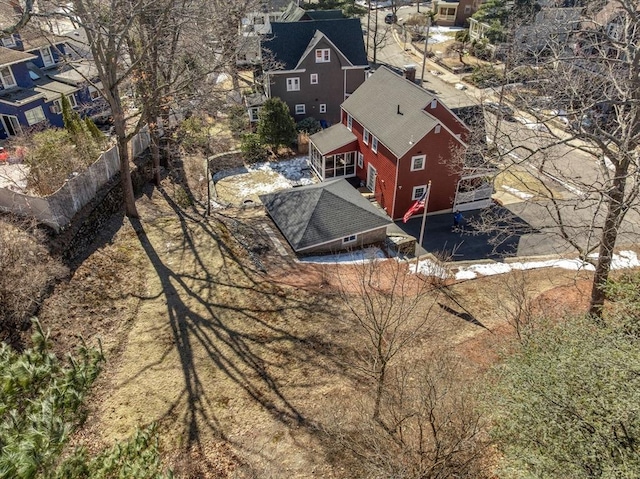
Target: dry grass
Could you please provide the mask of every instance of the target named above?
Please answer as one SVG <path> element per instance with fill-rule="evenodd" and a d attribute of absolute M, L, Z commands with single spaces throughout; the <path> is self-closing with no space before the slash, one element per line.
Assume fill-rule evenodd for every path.
<path fill-rule="evenodd" d="M 130 434 L 135 427 L 158 421 L 167 465 L 172 466 L 179 477 L 350 478 L 356 474 L 323 432 L 325 425 L 355 417 L 350 411 L 366 400 L 367 382 L 350 366 L 362 340 L 341 319 L 345 314 L 335 297 L 335 284 L 330 279 L 338 266 L 298 264 L 269 251 L 261 258 L 268 271 L 260 274 L 250 256 L 252 233 L 265 220 L 256 212 L 223 218 L 224 222 L 188 214 L 177 215 L 172 196 L 157 190 L 139 201 L 140 223 L 125 222 L 114 239 L 90 256 L 67 285 L 62 286 L 47 305 L 48 326 L 56 328 L 56 339 L 70 347 L 78 333 L 93 339 L 99 335 L 107 346 L 107 364 L 91 399 L 89 419 L 76 440 L 94 448 Z M 436 339 L 421 338 L 405 353 L 416 360 L 427 356 L 435 343 L 451 345 L 464 358 L 471 378 L 492 359 L 505 333 L 504 320 L 495 309 L 495 290 L 502 280 L 493 276 L 451 286 L 453 297 L 440 299 L 448 309 L 438 309 L 433 318 L 443 325 Z M 574 282 L 575 272 L 531 272 L 539 293 Z M 340 274 L 349 275 L 349 266 Z"/>

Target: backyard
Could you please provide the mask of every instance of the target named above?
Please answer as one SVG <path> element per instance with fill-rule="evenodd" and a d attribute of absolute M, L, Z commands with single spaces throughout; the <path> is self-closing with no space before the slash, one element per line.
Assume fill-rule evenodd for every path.
<path fill-rule="evenodd" d="M 108 360 L 90 399 L 88 419 L 73 441 L 94 451 L 130 434 L 136 429 L 157 421 L 165 464 L 173 469 L 178 477 L 326 477 L 349 478 L 364 474 L 355 458 L 342 446 L 344 437 L 358 430 L 363 408 L 370 404 L 371 381 L 358 366 L 364 338 L 355 328 L 340 294 L 357 299 L 360 258 L 326 257 L 299 262 L 291 254 L 282 256 L 262 228 L 270 223 L 261 209 L 232 206 L 213 210 L 211 217 L 202 217 L 200 205 L 181 207 L 176 196 L 180 190 L 166 180 L 161 189 L 148 189 L 138 202 L 141 221 L 114 217 L 87 259 L 75 270 L 69 282 L 61 283 L 42 308 L 41 318 L 59 352 L 70 351 L 82 336 L 91 346 L 101 342 Z M 436 351 L 451 353 L 461 361 L 464 383 L 469 386 L 490 365 L 514 336 L 503 307 L 516 301 L 505 292 L 512 279 L 526 277 L 527 293 L 536 308 L 554 317 L 586 310 L 590 273 L 577 263 L 514 264 L 510 266 L 468 265 L 450 271 L 446 266 L 421 261 L 419 269 L 440 276 L 429 279 L 411 273 L 415 265 L 378 258 L 381 269 L 396 272 L 411 289 L 428 282 L 428 291 L 421 300 L 429 314 L 429 327 L 406 346 L 401 355 L 413 364 L 427 363 Z M 235 184 L 237 198 L 252 198 L 256 192 L 243 182 Z M 263 182 L 262 174 L 279 168 L 258 166 L 256 184 Z M 638 264 L 631 252 L 625 257 L 627 265 Z"/>

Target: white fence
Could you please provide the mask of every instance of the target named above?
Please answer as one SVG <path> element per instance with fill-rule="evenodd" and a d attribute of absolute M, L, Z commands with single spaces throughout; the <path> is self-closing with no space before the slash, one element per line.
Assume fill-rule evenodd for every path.
<path fill-rule="evenodd" d="M 99 155 L 101 156 L 83 172 L 65 182 L 63 186 L 55 192 L 45 197 L 37 197 L 15 192 L 6 188 L 0 188 L 0 211 L 12 213 L 20 216 L 33 217 L 39 222 L 48 225 L 57 231 L 69 224 L 74 215 L 93 199 L 98 191 L 115 175 L 119 172 L 120 164 L 120 159 L 117 145 Z M 148 148 L 150 142 L 149 129 L 145 127 L 131 139 L 131 150 L 134 157 L 139 155 Z"/>

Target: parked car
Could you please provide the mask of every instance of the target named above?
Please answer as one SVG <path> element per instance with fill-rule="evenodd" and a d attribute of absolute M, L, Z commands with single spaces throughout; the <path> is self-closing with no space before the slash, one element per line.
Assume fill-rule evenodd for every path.
<path fill-rule="evenodd" d="M 392 24 L 397 22 L 397 15 L 393 13 L 388 13 L 385 17 L 384 21 L 385 21 L 386 24 Z"/>
<path fill-rule="evenodd" d="M 488 101 L 483 103 L 485 110 L 489 111 L 495 114 L 500 116 L 504 119 L 511 122 L 515 121 L 514 110 L 510 107 L 508 105 L 496 103 L 497 102 Z"/>

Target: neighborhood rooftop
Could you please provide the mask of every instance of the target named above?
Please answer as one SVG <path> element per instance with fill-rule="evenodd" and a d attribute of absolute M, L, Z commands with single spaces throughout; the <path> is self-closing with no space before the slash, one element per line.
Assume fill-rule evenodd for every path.
<path fill-rule="evenodd" d="M 390 219 L 376 208 L 344 179 L 342 179 L 259 196 L 273 220 L 294 249 L 298 251 L 385 226 L 390 224 Z"/>
<path fill-rule="evenodd" d="M 360 19 L 354 18 L 345 18 L 341 19 L 318 20 L 294 22 L 272 22 L 272 33 L 266 36 L 262 46 L 267 52 L 265 57 L 272 55 L 280 69 L 290 70 L 295 68 L 317 31 L 322 32 L 346 57 L 354 65 L 368 65 L 365 51 Z"/>
<path fill-rule="evenodd" d="M 436 96 L 393 72 L 385 67 L 381 67 L 350 96 L 343 102 L 343 109 L 360 123 L 366 125 L 368 130 L 383 144 L 398 157 L 402 157 L 411 148 L 413 144 L 434 128 L 439 122 L 424 109 L 436 98 Z"/>

